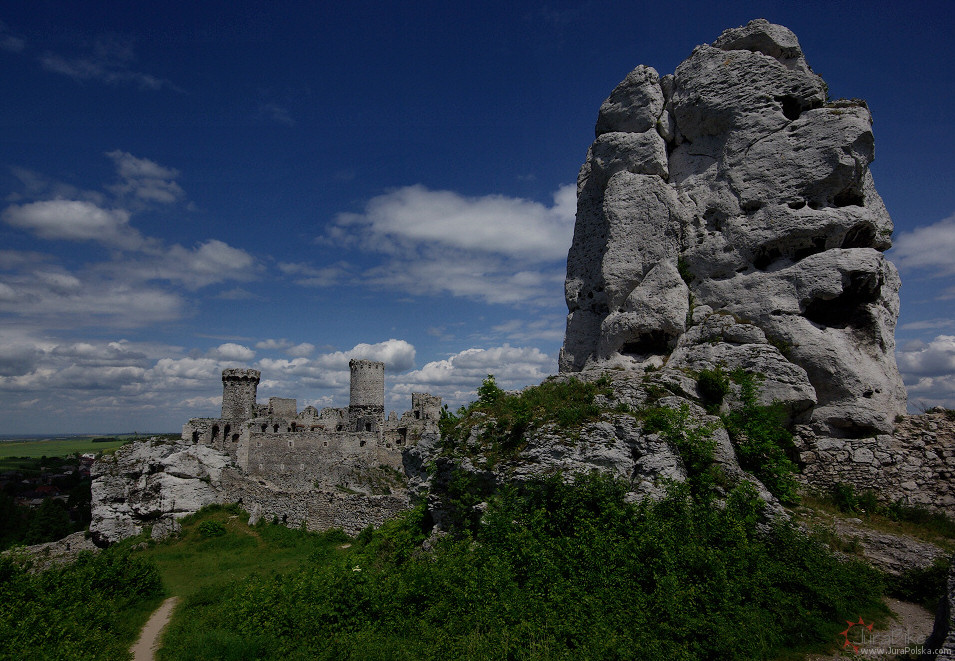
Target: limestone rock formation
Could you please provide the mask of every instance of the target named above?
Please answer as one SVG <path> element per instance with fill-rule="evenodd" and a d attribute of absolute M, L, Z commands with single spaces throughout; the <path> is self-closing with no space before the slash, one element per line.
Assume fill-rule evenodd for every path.
<path fill-rule="evenodd" d="M 152 526 L 153 537 L 160 537 L 178 528 L 177 519 L 197 511 L 205 505 L 219 502 L 220 482 L 223 470 L 233 463 L 228 455 L 207 445 L 149 440 L 120 447 L 114 454 L 101 457 L 93 466 L 91 534 L 94 542 L 102 547 L 142 532 L 145 526 Z"/>
<path fill-rule="evenodd" d="M 638 371 L 650 366 L 689 370 L 742 367 L 765 374 L 764 391 L 787 406 L 795 422 L 809 422 L 820 436 L 856 438 L 891 430 L 895 416 L 905 411 L 905 392 L 894 360 L 894 329 L 899 310 L 897 269 L 882 255 L 891 245 L 892 222 L 874 185 L 869 166 L 873 158 L 872 118 L 863 100 L 827 102 L 827 86 L 808 66 L 795 36 L 787 29 L 761 19 L 723 33 L 713 44 L 698 46 L 673 74 L 661 78 L 651 67 L 637 66 L 600 107 L 594 140 L 578 178 L 578 206 L 574 239 L 569 254 L 565 291 L 569 314 L 560 363 L 562 373 L 612 367 Z"/>

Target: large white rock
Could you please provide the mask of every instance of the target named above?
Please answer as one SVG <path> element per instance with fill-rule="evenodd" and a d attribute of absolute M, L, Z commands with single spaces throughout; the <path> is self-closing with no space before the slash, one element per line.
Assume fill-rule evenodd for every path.
<path fill-rule="evenodd" d="M 758 20 L 723 33 L 712 45 L 698 46 L 673 74 L 661 78 L 649 67 L 637 67 L 600 107 L 595 140 L 578 178 L 578 212 L 565 289 L 569 315 L 559 366 L 564 373 L 609 366 L 636 369 L 652 365 L 691 372 L 720 365 L 764 373 L 764 396 L 784 402 L 794 419 L 810 422 L 820 435 L 855 437 L 891 431 L 895 416 L 905 411 L 905 392 L 894 360 L 894 329 L 898 314 L 899 275 L 882 253 L 891 246 L 892 223 L 868 170 L 874 153 L 871 115 L 863 101 L 827 102 L 825 82 L 810 70 L 795 36 L 786 28 Z M 712 314 L 732 314 L 733 324 L 707 322 Z M 724 336 L 743 333 L 736 342 Z M 713 337 L 714 323 L 723 336 Z"/>
<path fill-rule="evenodd" d="M 105 546 L 141 533 L 146 526 L 151 526 L 156 537 L 177 529 L 176 519 L 198 511 L 202 507 L 219 501 L 222 469 L 233 464 L 229 456 L 209 446 L 178 442 L 147 440 L 120 447 L 113 455 L 104 455 L 94 464 L 92 474 L 92 519 L 90 530 L 95 544 Z"/>

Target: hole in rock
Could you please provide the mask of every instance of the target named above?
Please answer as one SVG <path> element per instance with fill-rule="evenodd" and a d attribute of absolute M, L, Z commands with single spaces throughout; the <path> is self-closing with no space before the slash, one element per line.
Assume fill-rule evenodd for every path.
<path fill-rule="evenodd" d="M 793 261 L 799 261 L 814 254 L 818 254 L 826 249 L 825 245 L 826 241 L 825 237 L 817 237 L 812 240 L 812 245 L 803 247 L 795 250 L 793 254 Z"/>
<path fill-rule="evenodd" d="M 836 207 L 857 206 L 864 206 L 864 197 L 861 192 L 848 187 L 837 194 L 833 199 L 833 203 Z"/>
<path fill-rule="evenodd" d="M 631 356 L 639 359 L 647 356 L 656 355 L 665 355 L 670 353 L 670 345 L 671 337 L 666 333 L 662 331 L 652 331 L 643 334 L 634 340 L 626 343 L 620 349 L 620 354 Z"/>
<path fill-rule="evenodd" d="M 791 121 L 798 119 L 802 111 L 802 106 L 800 100 L 795 97 L 786 95 L 788 96 L 778 97 L 775 99 L 781 103 L 784 116 Z"/>
<path fill-rule="evenodd" d="M 804 317 L 823 326 L 838 328 L 864 328 L 872 322 L 871 316 L 866 309 L 867 305 L 876 301 L 880 297 L 882 281 L 877 274 L 862 272 L 851 272 L 849 276 L 849 282 L 839 296 L 828 300 L 814 299 L 805 306 Z"/>
<path fill-rule="evenodd" d="M 778 247 L 763 247 L 754 254 L 753 264 L 759 271 L 765 271 L 772 263 L 781 258 L 781 253 Z"/>
<path fill-rule="evenodd" d="M 788 203 L 788 207 L 792 209 L 797 210 L 806 207 L 806 201 L 801 199 L 801 200 L 792 201 Z"/>
<path fill-rule="evenodd" d="M 741 204 L 741 210 L 747 215 L 751 215 L 757 211 L 762 207 L 762 203 L 758 201 L 751 200 L 745 202 Z"/>
<path fill-rule="evenodd" d="M 875 238 L 875 230 L 871 225 L 863 223 L 852 227 L 847 233 L 841 245 L 842 248 L 860 248 L 873 247 Z"/>

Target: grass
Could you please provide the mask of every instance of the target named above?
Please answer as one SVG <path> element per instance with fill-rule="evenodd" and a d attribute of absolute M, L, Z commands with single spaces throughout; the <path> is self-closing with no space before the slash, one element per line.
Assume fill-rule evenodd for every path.
<path fill-rule="evenodd" d="M 212 506 L 182 520 L 182 532 L 178 537 L 160 543 L 146 542 L 148 547 L 138 553 L 141 557 L 156 564 L 169 593 L 182 598 L 189 597 L 206 588 L 216 588 L 232 582 L 242 580 L 256 573 L 278 574 L 296 568 L 319 551 L 327 552 L 347 538 L 342 535 L 319 535 L 278 525 L 267 524 L 251 527 L 247 525 L 248 514 L 236 506 Z M 218 523 L 226 530 L 224 535 L 204 535 L 200 527 L 210 522 Z M 126 542 L 133 545 L 142 543 L 137 540 Z M 322 543 L 323 538 L 334 541 Z"/>
<path fill-rule="evenodd" d="M 955 533 L 950 526 L 939 525 L 934 518 L 924 522 L 904 520 L 896 520 L 878 512 L 868 512 L 848 513 L 839 508 L 831 498 L 804 493 L 801 498 L 801 508 L 797 508 L 796 513 L 808 519 L 812 523 L 822 512 L 830 519 L 834 517 L 845 518 L 858 518 L 863 521 L 866 528 L 886 533 L 911 537 L 939 546 L 948 551 L 955 551 Z"/>
<path fill-rule="evenodd" d="M 113 450 L 136 439 L 134 435 L 117 436 L 114 440 L 94 443 L 94 439 L 103 438 L 97 434 L 84 437 L 53 438 L 38 440 L 12 440 L 0 442 L 0 459 L 23 457 L 37 458 L 42 456 L 51 457 L 65 457 L 69 455 Z M 7 467 L 5 461 L 2 470 L 13 470 Z"/>

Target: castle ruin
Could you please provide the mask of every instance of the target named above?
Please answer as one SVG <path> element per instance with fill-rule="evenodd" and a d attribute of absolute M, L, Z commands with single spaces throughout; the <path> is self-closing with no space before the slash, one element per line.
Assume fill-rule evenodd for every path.
<path fill-rule="evenodd" d="M 369 479 L 383 468 L 402 470 L 402 449 L 415 444 L 426 432 L 436 432 L 441 408 L 441 398 L 422 393 L 412 393 L 412 408 L 399 417 L 393 412 L 385 418 L 384 395 L 384 363 L 358 359 L 350 361 L 350 399 L 348 407 L 318 409 L 308 405 L 299 413 L 296 399 L 271 397 L 265 405 L 256 401 L 261 374 L 258 370 L 231 368 L 222 372 L 223 392 L 221 418 L 192 418 L 183 427 L 182 440 L 207 445 L 228 454 L 237 466 L 250 478 L 261 478 L 284 489 L 299 490 L 310 488 L 367 492 Z"/>

